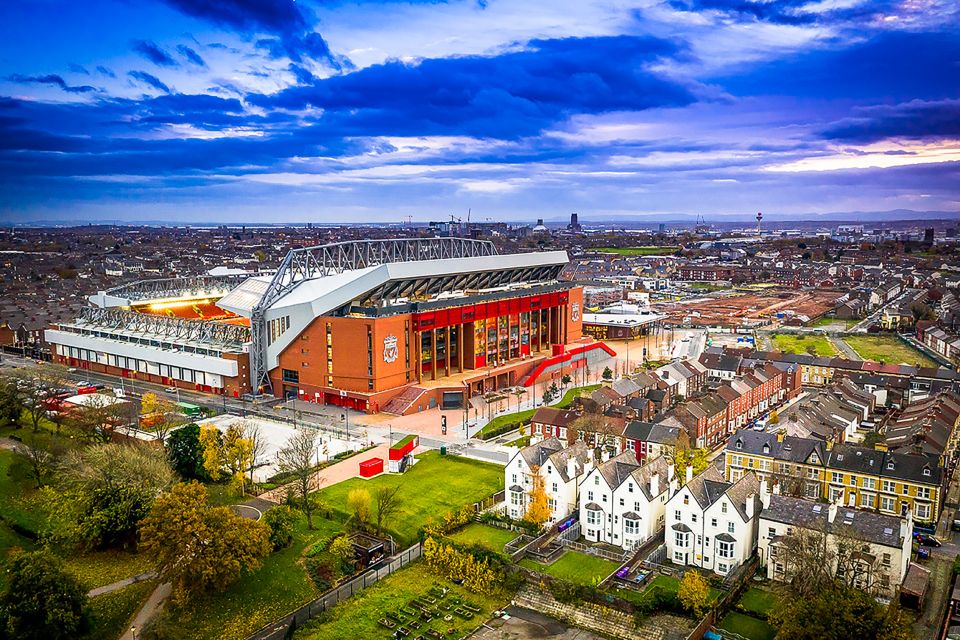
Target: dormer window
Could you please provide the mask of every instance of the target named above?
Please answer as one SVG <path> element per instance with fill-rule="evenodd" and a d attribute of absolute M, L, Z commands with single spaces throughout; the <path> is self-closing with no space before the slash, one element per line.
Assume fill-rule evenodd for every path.
<path fill-rule="evenodd" d="M 888 462 L 887 467 L 888 470 L 893 470 L 894 468 L 894 463 L 892 460 Z"/>
<path fill-rule="evenodd" d="M 742 441 L 738 440 L 736 443 L 736 449 L 741 450 L 742 448 Z"/>
<path fill-rule="evenodd" d="M 769 453 L 770 451 L 770 447 L 768 443 L 765 443 L 763 446 L 763 453 Z"/>
<path fill-rule="evenodd" d="M 930 477 L 929 476 L 931 475 L 931 471 L 929 467 L 924 467 L 922 472 L 924 476 Z"/>

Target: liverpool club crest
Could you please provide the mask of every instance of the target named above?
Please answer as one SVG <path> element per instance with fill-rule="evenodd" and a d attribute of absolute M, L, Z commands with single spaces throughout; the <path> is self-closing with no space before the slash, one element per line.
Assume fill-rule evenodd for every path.
<path fill-rule="evenodd" d="M 577 301 L 571 304 L 571 321 L 576 322 L 580 320 L 580 305 Z"/>
<path fill-rule="evenodd" d="M 383 358 L 386 363 L 394 363 L 398 358 L 399 354 L 397 337 L 393 335 L 389 335 L 384 338 L 384 345 Z"/>

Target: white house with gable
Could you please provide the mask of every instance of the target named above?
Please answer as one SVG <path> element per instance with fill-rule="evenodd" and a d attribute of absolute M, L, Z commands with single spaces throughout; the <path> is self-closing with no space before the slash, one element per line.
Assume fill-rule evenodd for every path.
<path fill-rule="evenodd" d="M 674 564 L 694 566 L 726 575 L 753 555 L 756 548 L 759 513 L 762 507 L 760 499 L 761 485 L 755 474 L 748 472 L 735 483 L 726 482 L 721 472 L 711 465 L 706 471 L 692 478 L 667 501 L 665 517 L 666 524 L 665 537 L 668 557 Z M 692 475 L 692 469 L 687 467 L 687 476 Z"/>
<path fill-rule="evenodd" d="M 582 535 L 589 541 L 607 543 L 620 546 L 627 550 L 648 539 L 664 527 L 665 504 L 676 488 L 673 476 L 673 465 L 664 457 L 658 457 L 641 467 L 632 451 L 627 451 L 598 465 L 586 474 L 580 486 L 579 505 L 579 515 Z"/>
<path fill-rule="evenodd" d="M 531 492 L 533 488 L 533 475 L 537 472 L 544 480 L 544 485 L 552 515 L 546 524 L 551 525 L 567 517 L 578 507 L 578 487 L 584 475 L 593 468 L 593 452 L 584 442 L 579 441 L 568 447 L 558 438 L 553 437 L 526 447 L 516 453 L 505 468 L 505 478 L 507 513 L 511 518 L 522 519 L 529 505 Z"/>

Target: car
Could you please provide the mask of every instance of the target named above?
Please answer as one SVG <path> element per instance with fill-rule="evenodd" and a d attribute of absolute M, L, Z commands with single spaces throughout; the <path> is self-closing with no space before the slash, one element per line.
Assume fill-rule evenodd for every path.
<path fill-rule="evenodd" d="M 935 536 L 927 534 L 917 534 L 916 538 L 919 544 L 932 547 L 941 547 L 942 544 Z"/>
<path fill-rule="evenodd" d="M 177 388 L 172 386 L 164 389 L 165 392 L 170 393 L 177 393 Z"/>

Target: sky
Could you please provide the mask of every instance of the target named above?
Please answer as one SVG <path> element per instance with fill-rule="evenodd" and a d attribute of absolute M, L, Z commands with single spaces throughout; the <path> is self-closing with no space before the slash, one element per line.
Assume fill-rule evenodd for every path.
<path fill-rule="evenodd" d="M 770 220 L 841 211 L 860 212 L 895 210 L 960 212 L 960 4 L 954 0 L 549 0 L 386 1 L 382 0 L 9 0 L 0 4 L 0 221 L 337 222 L 363 223 L 440 220 L 470 215 L 473 221 L 580 218 L 668 220 L 681 216 L 765 215 Z"/>

